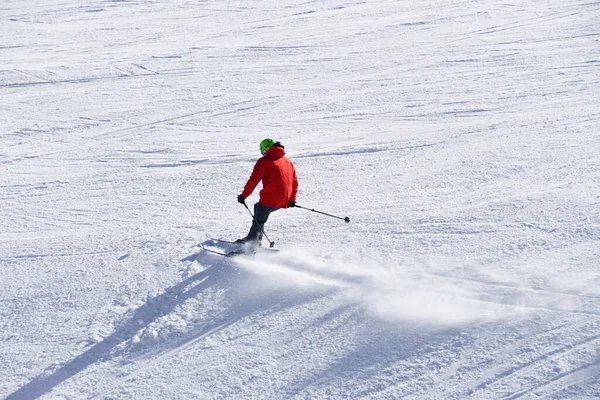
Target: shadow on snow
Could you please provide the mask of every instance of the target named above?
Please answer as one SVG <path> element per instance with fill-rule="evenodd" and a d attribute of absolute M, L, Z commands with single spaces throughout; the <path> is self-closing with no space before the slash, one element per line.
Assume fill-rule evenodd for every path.
<path fill-rule="evenodd" d="M 141 331 L 160 318 L 174 311 L 177 306 L 198 295 L 209 287 L 217 286 L 229 291 L 243 284 L 245 273 L 232 265 L 231 260 L 227 259 L 201 251 L 180 261 L 197 261 L 208 268 L 167 289 L 164 293 L 150 299 L 138 309 L 110 335 L 80 355 L 60 367 L 49 375 L 42 373 L 8 396 L 5 400 L 22 400 L 35 399 L 51 391 L 63 382 L 76 375 L 94 363 L 111 358 L 112 353 L 121 344 L 131 339 Z M 231 307 L 232 313 L 221 319 L 204 326 L 192 333 L 188 333 L 183 339 L 173 341 L 167 344 L 167 348 L 164 352 L 174 351 L 203 337 L 225 328 L 251 314 L 259 310 L 264 311 L 263 302 L 246 302 L 240 300 L 236 307 Z M 277 303 L 277 307 L 285 307 L 293 303 L 292 298 L 287 301 Z M 235 298 L 231 301 L 236 302 Z"/>

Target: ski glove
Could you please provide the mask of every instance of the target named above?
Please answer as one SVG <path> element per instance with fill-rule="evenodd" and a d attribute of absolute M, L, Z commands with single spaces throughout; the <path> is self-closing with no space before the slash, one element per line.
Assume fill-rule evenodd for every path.
<path fill-rule="evenodd" d="M 245 206 L 245 199 L 241 194 L 239 195 L 238 195 L 237 199 L 240 204 L 244 204 Z"/>
<path fill-rule="evenodd" d="M 296 206 L 296 202 L 294 201 L 288 201 L 288 206 L 289 208 L 294 207 Z"/>

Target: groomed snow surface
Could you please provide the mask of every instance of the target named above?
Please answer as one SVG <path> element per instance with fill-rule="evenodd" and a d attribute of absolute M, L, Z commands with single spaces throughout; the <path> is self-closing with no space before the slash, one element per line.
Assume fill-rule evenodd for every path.
<path fill-rule="evenodd" d="M 581 0 L 514 1 L 406 0 L 243 1 L 2 0 L 0 7 L 0 398 L 12 399 L 599 399 L 600 393 L 600 2 Z M 224 247 L 206 236 L 235 239 L 246 235 L 251 216 L 236 200 L 258 156 L 258 142 L 267 137 L 282 141 L 300 176 L 299 205 L 344 217 L 351 223 L 297 208 L 275 212 L 265 228 L 278 251 L 228 259 L 200 250 L 199 242 Z M 258 189 L 247 201 L 258 201 Z"/>

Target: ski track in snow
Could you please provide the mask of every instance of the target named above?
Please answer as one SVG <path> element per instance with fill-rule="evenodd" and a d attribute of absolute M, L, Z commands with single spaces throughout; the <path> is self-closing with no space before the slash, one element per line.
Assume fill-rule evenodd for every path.
<path fill-rule="evenodd" d="M 594 399 L 600 397 L 600 111 L 600 2 L 577 1 L 536 3 L 360 1 L 299 2 L 287 0 L 278 3 L 96 0 L 83 4 L 67 0 L 29 1 L 6 0 L 2 3 L 0 89 L 0 267 L 2 274 L 0 293 L 0 396 L 6 400 L 72 398 L 211 399 L 215 398 L 324 399 Z M 299 205 L 351 218 L 350 224 L 298 209 L 276 212 L 266 226 L 281 252 L 226 259 L 194 248 L 207 234 L 235 239 L 247 232 L 249 215 L 235 201 L 257 157 L 256 144 L 266 136 L 281 140 L 300 173 Z"/>

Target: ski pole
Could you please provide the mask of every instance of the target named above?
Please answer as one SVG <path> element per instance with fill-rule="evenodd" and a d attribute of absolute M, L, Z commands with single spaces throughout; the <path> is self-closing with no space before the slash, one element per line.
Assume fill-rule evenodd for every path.
<path fill-rule="evenodd" d="M 270 240 L 264 231 L 264 230 L 261 224 L 257 221 L 255 217 L 248 207 L 246 203 L 243 203 L 245 207 L 248 211 L 252 217 L 254 221 L 260 229 L 260 230 L 262 234 L 267 240 L 269 243 L 269 247 L 272 248 L 274 247 L 275 243 L 275 242 L 270 241 Z"/>
<path fill-rule="evenodd" d="M 335 218 L 344 220 L 347 224 L 348 223 L 350 222 L 350 218 L 346 216 L 347 217 L 341 217 L 333 215 L 323 212 L 312 209 L 307 208 L 297 205 L 295 205 L 295 207 L 311 211 L 317 213 L 321 214 Z"/>

